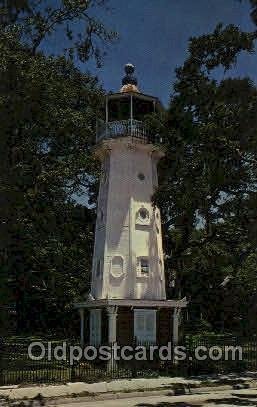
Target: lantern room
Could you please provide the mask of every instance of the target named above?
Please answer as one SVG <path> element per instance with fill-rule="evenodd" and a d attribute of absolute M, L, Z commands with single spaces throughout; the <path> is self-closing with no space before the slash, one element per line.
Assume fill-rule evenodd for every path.
<path fill-rule="evenodd" d="M 118 93 L 113 93 L 106 96 L 105 101 L 105 106 L 102 113 L 102 119 L 98 121 L 96 139 L 97 142 L 107 138 L 124 137 L 135 137 L 146 143 L 159 143 L 160 141 L 159 137 L 151 132 L 146 122 L 147 117 L 152 114 L 163 109 L 158 98 L 140 93 L 137 86 L 137 80 L 134 74 L 134 66 L 131 64 L 125 64 L 125 75 L 122 81 L 122 87 Z"/>

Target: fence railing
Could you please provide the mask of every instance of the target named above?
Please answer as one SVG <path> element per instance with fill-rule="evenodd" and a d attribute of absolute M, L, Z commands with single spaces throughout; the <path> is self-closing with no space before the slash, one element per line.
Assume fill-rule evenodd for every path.
<path fill-rule="evenodd" d="M 186 368 L 189 375 L 196 374 L 226 373 L 249 370 L 257 371 L 257 338 L 240 338 L 236 337 L 208 338 L 195 339 L 189 337 L 186 341 L 187 357 Z"/>
<path fill-rule="evenodd" d="M 9 385 L 23 383 L 63 383 L 75 381 L 94 382 L 111 379 L 141 377 L 172 376 L 182 375 L 187 376 L 200 374 L 227 373 L 248 370 L 257 370 L 257 339 L 249 339 L 231 338 L 219 340 L 215 339 L 192 340 L 190 338 L 180 345 L 185 349 L 186 358 L 177 362 L 174 358 L 173 348 L 170 358 L 163 360 L 158 352 L 160 348 L 154 351 L 153 358 L 149 358 L 150 346 L 154 344 L 134 342 L 132 346 L 134 356 L 139 347 L 145 346 L 147 356 L 146 360 L 139 359 L 125 360 L 112 357 L 108 360 L 103 360 L 98 357 L 93 360 L 83 357 L 71 361 L 70 353 L 74 346 L 78 346 L 78 342 L 58 341 L 53 342 L 49 352 L 49 342 L 41 342 L 42 346 L 33 348 L 34 361 L 28 354 L 28 343 L 1 341 L 0 346 L 0 385 Z M 196 353 L 200 346 L 200 357 L 204 347 L 207 354 L 215 348 L 219 348 L 223 356 L 218 360 L 196 358 Z M 227 346 L 241 347 L 242 353 L 242 360 L 237 355 L 234 359 L 226 358 L 226 350 Z M 59 346 L 58 357 L 53 357 L 55 347 Z M 67 352 L 63 358 L 60 350 L 64 345 Z M 104 344 L 111 349 L 114 344 Z M 42 347 L 46 350 L 42 358 Z M 97 353 L 101 347 L 96 347 Z M 88 345 L 84 345 L 83 353 L 85 349 Z"/>
<path fill-rule="evenodd" d="M 128 120 L 112 121 L 107 123 L 103 121 L 98 121 L 97 126 L 96 143 L 104 139 L 111 138 L 126 137 L 130 136 L 130 137 L 139 139 L 143 142 L 148 143 L 153 143 L 153 144 L 161 142 L 159 135 L 153 135 L 148 126 L 143 122 L 138 120 L 132 119 L 133 120 Z"/>

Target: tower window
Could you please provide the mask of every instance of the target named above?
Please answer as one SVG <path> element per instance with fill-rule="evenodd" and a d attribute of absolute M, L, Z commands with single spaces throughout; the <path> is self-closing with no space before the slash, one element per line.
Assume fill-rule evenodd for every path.
<path fill-rule="evenodd" d="M 149 210 L 143 206 L 137 210 L 136 215 L 136 224 L 138 225 L 149 226 L 150 224 L 150 215 Z"/>
<path fill-rule="evenodd" d="M 141 274 L 148 274 L 149 272 L 149 264 L 148 259 L 141 259 Z"/>
<path fill-rule="evenodd" d="M 104 215 L 102 209 L 99 209 L 98 216 L 100 221 L 102 222 L 104 217 Z"/>
<path fill-rule="evenodd" d="M 150 271 L 149 265 L 149 261 L 147 257 L 139 257 L 137 260 L 137 273 L 139 277 L 146 276 L 148 276 Z"/>
<path fill-rule="evenodd" d="M 138 175 L 138 179 L 141 181 L 145 180 L 145 175 L 143 173 L 139 173 Z"/>
<path fill-rule="evenodd" d="M 124 272 L 124 262 L 122 257 L 120 256 L 116 256 L 112 258 L 111 272 L 113 276 L 114 277 L 118 278 L 122 276 Z"/>
<path fill-rule="evenodd" d="M 98 260 L 97 263 L 96 272 L 96 276 L 99 277 L 101 276 L 102 272 L 102 264 L 101 260 Z"/>
<path fill-rule="evenodd" d="M 145 208 L 141 208 L 139 211 L 139 215 L 142 220 L 145 220 L 149 218 L 149 213 Z"/>
<path fill-rule="evenodd" d="M 102 182 L 104 185 L 107 181 L 107 176 L 108 178 L 107 173 L 106 171 L 103 171 L 102 176 Z"/>

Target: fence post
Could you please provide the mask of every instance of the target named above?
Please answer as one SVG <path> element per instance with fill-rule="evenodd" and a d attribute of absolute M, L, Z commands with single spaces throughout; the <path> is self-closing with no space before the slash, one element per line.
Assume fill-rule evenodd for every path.
<path fill-rule="evenodd" d="M 72 364 L 71 363 L 70 372 L 70 380 L 71 382 L 75 382 L 76 380 L 75 364 L 74 360 Z"/>
<path fill-rule="evenodd" d="M 4 382 L 3 365 L 4 348 L 4 341 L 2 337 L 0 339 L 0 385 L 4 385 L 5 384 Z"/>
<path fill-rule="evenodd" d="M 131 372 L 132 374 L 132 378 L 136 378 L 137 376 L 137 371 L 135 355 L 135 349 L 137 345 L 137 339 L 135 338 L 133 338 L 132 347 L 133 345 L 133 351 L 132 368 Z"/>
<path fill-rule="evenodd" d="M 243 338 L 240 337 L 240 338 L 235 339 L 234 343 L 234 347 L 238 347 L 238 346 L 242 348 L 242 360 L 240 360 L 240 358 L 239 354 L 236 353 L 235 355 L 236 359 L 236 371 L 240 372 L 240 371 L 244 366 L 244 350 L 245 344 Z M 249 357 L 249 346 L 250 344 L 248 339 L 246 342 L 247 349 L 246 350 L 247 357 Z M 252 355 L 250 351 L 250 357 L 251 359 Z M 251 351 L 252 351 L 251 347 L 250 346 Z M 249 363 L 248 361 L 247 366 Z"/>
<path fill-rule="evenodd" d="M 186 364 L 186 373 L 189 378 L 192 374 L 193 361 L 192 350 L 193 342 L 190 337 L 187 337 L 185 342 L 186 346 L 186 359 L 187 357 Z"/>

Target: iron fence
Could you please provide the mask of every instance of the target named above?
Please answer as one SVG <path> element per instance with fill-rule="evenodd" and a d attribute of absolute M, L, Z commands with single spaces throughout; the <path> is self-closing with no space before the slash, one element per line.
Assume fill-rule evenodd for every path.
<path fill-rule="evenodd" d="M 149 357 L 150 347 L 154 344 L 133 342 L 132 360 L 117 359 L 113 356 L 108 360 L 101 360 L 98 356 L 94 361 L 84 357 L 71 362 L 70 355 L 70 349 L 80 345 L 76 342 L 60 341 L 54 341 L 54 350 L 58 345 L 60 350 L 65 342 L 67 352 L 65 358 L 57 358 L 53 357 L 53 349 L 49 350 L 49 342 L 41 342 L 46 351 L 42 358 L 42 348 L 33 348 L 34 361 L 30 357 L 28 351 L 28 343 L 20 342 L 10 342 L 6 339 L 0 343 L 0 385 L 9 385 L 23 383 L 64 383 L 77 381 L 92 382 L 126 378 L 141 377 L 172 376 L 188 376 L 200 374 L 221 373 L 227 373 L 248 370 L 257 370 L 257 339 L 224 338 L 219 340 L 210 338 L 200 339 L 187 338 L 185 342 L 180 345 L 184 350 L 185 358 L 181 360 L 175 360 L 173 351 L 166 360 L 160 359 L 159 348 L 154 351 L 152 359 Z M 226 358 L 226 349 L 230 346 L 241 348 L 242 357 Z M 207 358 L 198 360 L 196 352 L 202 357 L 203 353 L 208 355 L 210 351 L 214 354 L 217 347 L 222 354 L 220 359 L 213 360 L 207 356 Z M 143 346 L 147 355 L 146 360 L 135 357 L 135 353 Z M 114 344 L 106 344 L 110 349 Z M 84 345 L 84 349 L 88 346 Z"/>
<path fill-rule="evenodd" d="M 234 372 L 257 370 L 257 338 L 246 338 L 230 337 L 214 337 L 200 338 L 188 337 L 185 342 L 185 344 L 187 351 L 187 358 L 186 362 L 188 375 L 220 373 L 220 374 Z"/>

